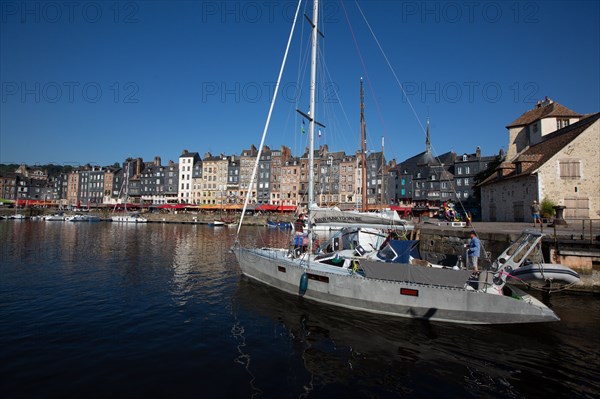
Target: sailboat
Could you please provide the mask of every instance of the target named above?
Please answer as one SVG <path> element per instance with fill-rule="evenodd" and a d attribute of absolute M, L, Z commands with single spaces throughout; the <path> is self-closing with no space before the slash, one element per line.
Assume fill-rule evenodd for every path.
<path fill-rule="evenodd" d="M 528 252 L 521 252 L 521 245 L 496 261 L 494 271 L 483 271 L 477 274 L 468 271 L 429 267 L 407 262 L 387 262 L 383 259 L 365 259 L 354 255 L 313 253 L 313 231 L 310 215 L 314 199 L 314 133 L 316 118 L 315 96 L 318 19 L 319 8 L 318 0 L 314 0 L 311 25 L 312 29 L 310 102 L 310 112 L 303 116 L 309 120 L 309 167 L 308 206 L 309 220 L 308 227 L 308 250 L 303 252 L 302 247 L 293 250 L 274 248 L 244 248 L 237 239 L 233 249 L 243 275 L 279 290 L 315 302 L 371 313 L 446 322 L 473 324 L 524 323 L 558 321 L 558 316 L 539 300 L 505 281 L 515 265 L 512 255 L 518 252 L 521 258 L 526 258 Z M 287 54 L 286 50 L 263 135 L 264 141 Z M 288 43 L 288 49 L 294 29 L 300 4 L 299 3 Z M 238 228 L 238 235 L 241 228 L 246 204 Z M 252 174 L 251 183 L 256 173 L 256 169 Z"/>
<path fill-rule="evenodd" d="M 115 215 L 111 217 L 112 222 L 131 223 L 147 223 L 148 220 L 136 212 L 132 213 L 127 213 L 128 190 L 129 182 L 129 163 L 127 163 L 124 172 L 123 183 L 121 188 L 121 192 L 125 186 L 124 213 L 119 215 Z M 116 210 L 116 203 L 115 205 L 115 212 Z"/>
<path fill-rule="evenodd" d="M 27 217 L 24 215 L 20 213 L 18 213 L 18 200 L 16 200 L 14 204 L 15 208 L 15 214 L 8 217 L 9 219 L 18 220 L 25 220 Z M 25 205 L 26 206 L 27 204 L 27 200 Z"/>

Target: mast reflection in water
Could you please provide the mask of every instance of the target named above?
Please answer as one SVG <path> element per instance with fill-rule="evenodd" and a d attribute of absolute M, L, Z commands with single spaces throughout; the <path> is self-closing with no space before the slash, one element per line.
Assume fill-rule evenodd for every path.
<path fill-rule="evenodd" d="M 550 324 L 484 327 L 433 323 L 369 315 L 316 304 L 287 295 L 241 277 L 235 258 L 229 251 L 234 239 L 234 229 L 217 229 L 196 225 L 136 225 L 101 223 L 89 224 L 0 221 L 0 391 L 3 397 L 192 397 L 229 398 L 233 397 L 324 398 L 341 395 L 348 397 L 549 397 L 599 397 L 600 309 L 597 298 L 562 294 L 553 296 L 551 305 L 563 321 Z M 244 228 L 241 239 L 247 245 L 286 246 L 286 234 L 264 228 Z"/>

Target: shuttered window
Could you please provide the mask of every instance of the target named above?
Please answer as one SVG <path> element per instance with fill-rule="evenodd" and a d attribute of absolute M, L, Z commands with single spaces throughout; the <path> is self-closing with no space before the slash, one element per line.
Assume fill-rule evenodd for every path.
<path fill-rule="evenodd" d="M 567 179 L 577 179 L 581 177 L 580 165 L 580 161 L 576 160 L 568 160 L 566 161 L 560 161 L 559 164 L 560 174 L 560 178 Z"/>

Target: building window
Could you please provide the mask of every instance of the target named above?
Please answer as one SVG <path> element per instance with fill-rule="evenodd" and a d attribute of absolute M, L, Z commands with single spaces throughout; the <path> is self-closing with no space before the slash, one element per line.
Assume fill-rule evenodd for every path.
<path fill-rule="evenodd" d="M 462 167 L 457 167 L 457 175 L 461 175 L 462 173 Z"/>
<path fill-rule="evenodd" d="M 565 179 L 578 179 L 581 177 L 580 168 L 580 161 L 576 160 L 567 160 L 565 161 L 559 161 L 560 178 Z"/>
<path fill-rule="evenodd" d="M 565 127 L 569 125 L 569 119 L 563 118 L 557 118 L 557 130 Z"/>

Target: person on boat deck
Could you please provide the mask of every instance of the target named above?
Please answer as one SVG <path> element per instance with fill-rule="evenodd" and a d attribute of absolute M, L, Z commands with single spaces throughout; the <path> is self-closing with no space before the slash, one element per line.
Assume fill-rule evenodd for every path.
<path fill-rule="evenodd" d="M 295 248 L 303 248 L 304 246 L 303 240 L 304 238 L 304 227 L 306 227 L 303 214 L 300 214 L 294 224 L 295 234 Z"/>
<path fill-rule="evenodd" d="M 470 241 L 469 241 L 467 254 L 468 258 L 468 265 L 473 266 L 474 270 L 478 272 L 478 259 L 480 256 L 480 245 L 481 247 L 480 241 L 477 237 L 475 232 L 473 230 L 470 234 Z"/>

